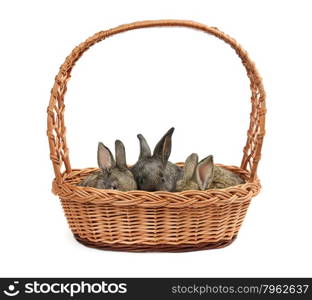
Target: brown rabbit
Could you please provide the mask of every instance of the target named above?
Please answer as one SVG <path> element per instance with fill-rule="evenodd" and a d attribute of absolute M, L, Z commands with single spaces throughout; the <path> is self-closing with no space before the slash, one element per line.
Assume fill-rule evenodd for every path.
<path fill-rule="evenodd" d="M 176 191 L 191 190 L 221 189 L 240 184 L 244 183 L 244 180 L 236 174 L 219 166 L 215 166 L 213 163 L 213 156 L 211 155 L 202 160 L 198 164 L 198 155 L 193 152 L 186 160 L 183 171 L 183 175 L 182 179 L 178 180 L 176 187 Z"/>
<path fill-rule="evenodd" d="M 132 173 L 128 168 L 126 162 L 125 148 L 122 142 L 116 139 L 115 144 L 115 148 L 116 162 L 110 150 L 102 143 L 98 143 L 98 163 L 100 170 L 95 172 L 91 174 L 81 181 L 78 185 L 85 187 L 93 187 L 101 189 L 114 189 L 124 191 L 135 190 L 137 189 L 137 185 Z"/>

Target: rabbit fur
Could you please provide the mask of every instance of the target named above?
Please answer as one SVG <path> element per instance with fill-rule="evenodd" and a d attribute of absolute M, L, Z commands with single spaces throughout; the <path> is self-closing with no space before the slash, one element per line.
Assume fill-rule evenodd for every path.
<path fill-rule="evenodd" d="M 237 185 L 244 183 L 244 181 L 241 177 L 234 173 L 230 171 L 219 166 L 215 166 L 213 162 L 213 156 L 211 155 L 205 158 L 198 163 L 198 154 L 193 153 L 186 159 L 183 171 L 183 177 L 177 181 L 176 187 L 176 191 L 193 190 L 221 189 Z"/>
<path fill-rule="evenodd" d="M 125 148 L 123 144 L 120 140 L 115 140 L 115 150 L 116 162 L 110 150 L 102 143 L 98 143 L 98 150 L 97 154 L 98 164 L 100 170 L 92 173 L 84 179 L 77 185 L 87 187 L 92 187 L 102 189 L 114 189 L 122 191 L 137 190 L 137 185 L 132 173 L 129 169 L 126 163 L 126 159 Z"/>
<path fill-rule="evenodd" d="M 149 191 L 168 191 L 172 192 L 176 190 L 176 182 L 182 175 L 182 169 L 176 165 L 168 161 L 171 151 L 171 140 L 174 128 L 171 128 L 161 139 L 156 145 L 152 154 L 149 146 L 142 134 L 137 134 L 140 144 L 140 153 L 139 158 L 135 165 L 131 169 L 139 189 Z"/>

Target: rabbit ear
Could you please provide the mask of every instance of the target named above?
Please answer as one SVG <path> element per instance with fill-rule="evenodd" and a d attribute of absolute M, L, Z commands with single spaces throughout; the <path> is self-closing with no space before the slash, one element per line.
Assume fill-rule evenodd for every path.
<path fill-rule="evenodd" d="M 199 162 L 197 167 L 196 174 L 196 178 L 198 183 L 201 190 L 206 190 L 210 185 L 213 179 L 214 171 L 213 156 L 211 155 L 207 157 Z"/>
<path fill-rule="evenodd" d="M 115 151 L 116 163 L 117 167 L 123 169 L 123 168 L 127 168 L 126 159 L 125 149 L 124 145 L 120 140 L 116 140 L 115 143 Z"/>
<path fill-rule="evenodd" d="M 187 158 L 185 162 L 184 169 L 184 173 L 183 177 L 185 181 L 190 181 L 193 177 L 195 173 L 198 162 L 198 155 L 195 153 L 194 153 L 187 157 Z"/>
<path fill-rule="evenodd" d="M 110 150 L 104 144 L 100 142 L 98 145 L 98 166 L 104 171 L 110 171 L 111 169 L 115 167 L 115 161 L 113 156 Z"/>
<path fill-rule="evenodd" d="M 153 154 L 153 156 L 161 159 L 164 164 L 165 164 L 169 161 L 168 160 L 171 153 L 171 140 L 174 130 L 173 126 L 162 138 L 155 147 Z"/>
<path fill-rule="evenodd" d="M 140 144 L 140 151 L 139 160 L 146 158 L 151 156 L 151 151 L 149 145 L 148 145 L 146 140 L 143 136 L 142 134 L 138 134 L 137 136 L 139 140 Z"/>

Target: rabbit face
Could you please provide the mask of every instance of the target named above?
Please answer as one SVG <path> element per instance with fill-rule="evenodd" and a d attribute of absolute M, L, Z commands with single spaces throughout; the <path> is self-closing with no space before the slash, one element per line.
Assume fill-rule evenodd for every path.
<path fill-rule="evenodd" d="M 103 189 L 110 189 L 124 191 L 134 190 L 138 189 L 136 183 L 132 174 L 129 170 L 120 170 L 116 168 L 110 171 L 104 171 L 104 173 L 102 169 L 103 174 L 102 178 L 101 183 Z"/>
<path fill-rule="evenodd" d="M 180 168 L 169 162 L 167 164 L 165 168 L 163 164 L 157 159 L 152 157 L 143 161 L 139 161 L 136 166 L 131 170 L 134 172 L 138 187 L 140 190 L 153 191 L 175 191 L 176 185 L 176 177 L 182 172 Z"/>
<path fill-rule="evenodd" d="M 131 170 L 135 178 L 138 185 L 139 189 L 149 191 L 155 191 L 159 190 L 166 191 L 174 191 L 176 184 L 176 180 L 180 173 L 180 168 L 173 164 L 168 161 L 171 151 L 171 137 L 175 128 L 171 128 L 163 137 L 158 143 L 155 147 L 154 151 L 152 156 L 149 147 L 144 137 L 140 134 L 138 136 L 140 143 L 140 154 L 138 162 L 133 166 Z"/>
<path fill-rule="evenodd" d="M 137 183 L 140 190 L 152 191 L 161 190 L 167 190 L 163 187 L 165 186 L 164 167 L 162 163 L 156 158 L 151 157 L 143 160 L 139 161 L 133 169 Z"/>
<path fill-rule="evenodd" d="M 209 156 L 200 162 L 198 164 L 198 154 L 193 153 L 186 159 L 185 164 L 183 170 L 183 175 L 182 179 L 178 180 L 176 190 L 178 192 L 186 190 L 204 190 L 208 188 L 211 183 L 213 179 L 214 169 L 213 160 L 212 156 Z"/>
<path fill-rule="evenodd" d="M 236 174 L 230 171 L 218 166 L 214 166 L 213 160 L 213 156 L 211 155 L 205 158 L 198 163 L 198 158 L 197 154 L 193 153 L 187 159 L 184 166 L 183 173 L 183 178 L 177 181 L 176 191 L 193 190 L 220 189 L 226 188 L 232 186 L 244 183 L 244 180 Z"/>
<path fill-rule="evenodd" d="M 190 181 L 180 180 L 177 182 L 176 191 L 178 192 L 186 190 L 199 190 L 199 185 L 194 181 Z"/>
<path fill-rule="evenodd" d="M 116 139 L 115 145 L 116 157 L 116 162 L 110 150 L 103 144 L 99 142 L 98 149 L 98 163 L 100 170 L 91 174 L 78 185 L 83 186 L 93 187 L 101 189 L 111 189 L 124 191 L 135 190 L 137 189 L 137 185 L 132 173 L 128 168 L 126 163 L 125 150 L 124 146 L 122 142 Z"/>
<path fill-rule="evenodd" d="M 178 192 L 186 190 L 199 190 L 200 188 L 198 183 L 196 179 L 196 175 L 198 162 L 198 155 L 194 153 L 193 153 L 186 159 L 183 170 L 183 177 L 179 180 L 177 181 L 176 190 Z"/>
<path fill-rule="evenodd" d="M 133 190 L 138 189 L 133 175 L 128 168 L 126 162 L 125 148 L 122 142 L 116 139 L 115 146 L 116 162 L 113 156 L 109 149 L 101 143 L 99 143 L 98 152 L 98 164 L 102 172 L 103 176 L 103 184 L 106 189 L 117 189 L 123 191 Z"/>

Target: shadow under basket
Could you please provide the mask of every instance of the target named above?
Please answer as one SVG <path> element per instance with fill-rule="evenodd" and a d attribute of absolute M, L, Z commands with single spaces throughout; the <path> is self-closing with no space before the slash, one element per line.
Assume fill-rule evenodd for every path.
<path fill-rule="evenodd" d="M 168 252 L 183 252 L 225 247 L 235 240 L 252 198 L 260 192 L 260 184 L 256 174 L 258 163 L 260 159 L 265 125 L 265 94 L 261 79 L 253 63 L 249 58 L 247 54 L 235 40 L 214 27 L 210 27 L 192 21 L 174 20 L 155 20 L 137 22 L 102 31 L 89 38 L 74 49 L 66 59 L 55 79 L 48 108 L 48 134 L 51 158 L 55 174 L 52 188 L 54 193 L 59 196 L 70 228 L 76 240 L 87 246 L 107 250 L 143 252 L 149 251 Z M 174 193 L 161 191 L 151 192 L 138 190 L 125 192 L 114 190 L 105 190 L 76 186 L 82 180 L 97 168 L 77 169 L 71 169 L 66 138 L 66 131 L 64 119 L 64 97 L 72 69 L 76 62 L 86 50 L 96 43 L 112 35 L 131 30 L 157 26 L 165 27 L 174 26 L 193 28 L 215 36 L 231 46 L 240 58 L 247 71 L 247 75 L 250 80 L 252 110 L 250 116 L 250 124 L 247 134 L 247 141 L 243 151 L 243 158 L 240 167 L 219 165 L 239 175 L 246 180 L 244 184 L 223 189 L 212 189 L 204 191 L 197 191 L 191 190 Z M 60 170 L 65 166 L 65 171 Z M 183 166 L 181 162 L 177 165 Z"/>

